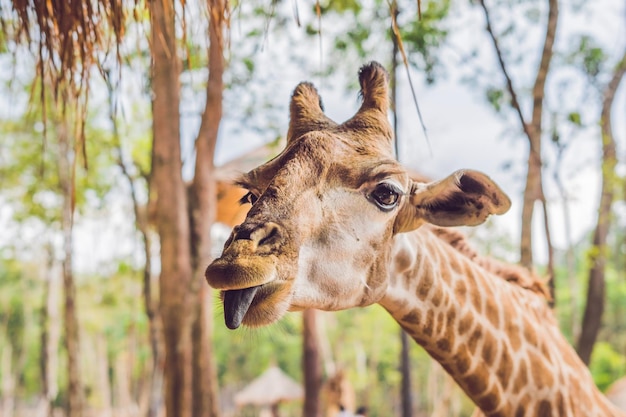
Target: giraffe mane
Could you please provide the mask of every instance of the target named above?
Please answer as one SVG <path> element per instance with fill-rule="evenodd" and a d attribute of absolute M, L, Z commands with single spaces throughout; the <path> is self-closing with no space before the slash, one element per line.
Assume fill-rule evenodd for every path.
<path fill-rule="evenodd" d="M 552 299 L 545 280 L 523 266 L 506 263 L 493 258 L 480 255 L 471 245 L 465 235 L 460 231 L 456 229 L 431 226 L 433 233 L 460 253 L 491 273 L 513 284 L 537 294 L 549 301 Z"/>

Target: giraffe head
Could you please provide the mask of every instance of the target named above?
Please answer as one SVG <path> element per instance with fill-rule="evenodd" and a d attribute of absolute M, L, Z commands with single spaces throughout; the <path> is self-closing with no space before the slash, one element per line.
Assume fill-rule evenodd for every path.
<path fill-rule="evenodd" d="M 443 180 L 427 183 L 412 181 L 405 168 L 394 159 L 392 130 L 387 118 L 388 102 L 387 73 L 379 63 L 371 63 L 361 68 L 359 78 L 363 102 L 357 113 L 343 124 L 337 124 L 324 115 L 321 100 L 315 88 L 309 83 L 300 83 L 293 93 L 290 105 L 290 121 L 285 149 L 274 159 L 243 175 L 238 183 L 250 191 L 243 200 L 253 204 L 244 222 L 235 228 L 226 243 L 222 255 L 207 268 L 206 277 L 210 286 L 221 290 L 227 327 L 236 328 L 242 323 L 249 326 L 262 326 L 276 321 L 288 311 L 309 308 L 336 310 L 369 305 L 380 300 L 386 291 L 390 268 L 392 240 L 396 234 L 414 230 L 425 222 L 441 226 L 470 225 L 480 224 L 491 214 L 502 214 L 511 206 L 508 197 L 484 174 L 473 171 L 458 171 Z"/>

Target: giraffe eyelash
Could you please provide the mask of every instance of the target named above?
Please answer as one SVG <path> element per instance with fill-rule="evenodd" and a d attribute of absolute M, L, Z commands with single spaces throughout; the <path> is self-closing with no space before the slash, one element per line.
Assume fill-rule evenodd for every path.
<path fill-rule="evenodd" d="M 252 191 L 248 191 L 242 198 L 238 200 L 239 205 L 249 204 L 254 205 L 254 204 L 258 199 L 258 198 Z"/>

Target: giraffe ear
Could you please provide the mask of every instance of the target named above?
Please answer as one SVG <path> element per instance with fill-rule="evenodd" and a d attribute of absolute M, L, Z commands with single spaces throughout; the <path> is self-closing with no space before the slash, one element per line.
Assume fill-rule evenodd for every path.
<path fill-rule="evenodd" d="M 308 132 L 317 130 L 321 130 L 337 125 L 324 114 L 322 101 L 315 87 L 310 82 L 301 82 L 295 89 L 292 95 L 290 105 L 290 121 L 287 136 L 288 143 Z"/>
<path fill-rule="evenodd" d="M 466 170 L 460 170 L 442 180 L 428 183 L 412 183 L 410 196 L 396 219 L 394 226 L 394 232 L 406 232 L 416 228 L 425 221 L 438 226 L 473 226 L 483 223 L 490 214 L 502 214 L 509 210 L 511 204 L 507 195 L 486 175 L 476 171 Z"/>

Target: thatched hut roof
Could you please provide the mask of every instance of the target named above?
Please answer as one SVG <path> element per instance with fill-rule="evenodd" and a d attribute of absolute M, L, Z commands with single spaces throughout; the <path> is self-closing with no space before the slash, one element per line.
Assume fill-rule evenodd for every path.
<path fill-rule="evenodd" d="M 302 386 L 286 374 L 276 366 L 272 366 L 248 385 L 235 395 L 235 402 L 238 406 L 251 405 L 265 406 L 274 404 L 285 401 L 289 401 L 302 399 L 304 394 Z"/>

